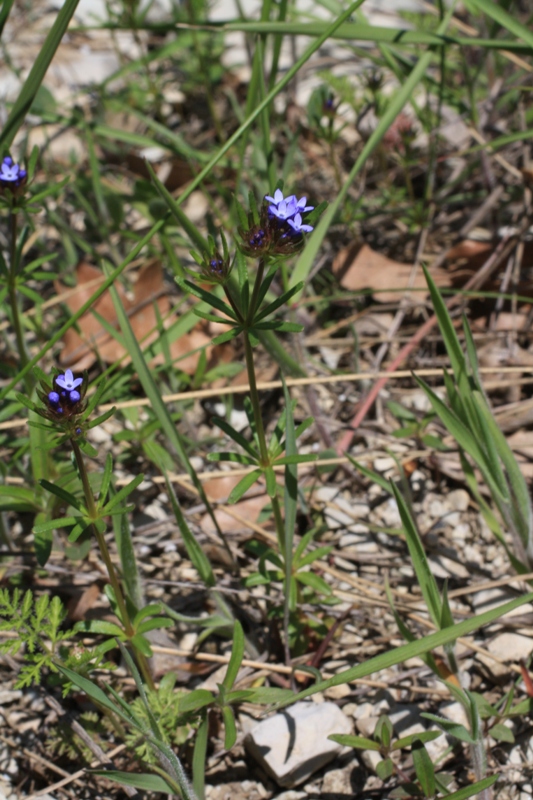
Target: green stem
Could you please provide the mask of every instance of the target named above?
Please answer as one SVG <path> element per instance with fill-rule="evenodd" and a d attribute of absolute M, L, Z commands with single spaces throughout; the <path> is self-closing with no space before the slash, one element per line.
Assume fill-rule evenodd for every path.
<path fill-rule="evenodd" d="M 8 289 L 9 299 L 20 364 L 21 369 L 25 367 L 29 360 L 25 342 L 23 330 L 20 317 L 17 293 L 17 259 L 16 252 L 18 224 L 18 216 L 16 211 L 11 211 L 10 216 L 10 233 L 11 237 L 10 246 L 10 261 L 9 268 Z M 25 375 L 25 387 L 29 396 L 33 388 L 30 372 Z"/>
<path fill-rule="evenodd" d="M 256 380 L 252 346 L 250 340 L 248 331 L 244 330 L 243 334 L 245 347 L 245 353 L 248 377 L 250 388 L 250 395 L 256 427 L 260 453 L 261 462 L 261 466 L 265 467 L 269 466 L 269 457 L 262 417 Z"/>
<path fill-rule="evenodd" d="M 83 488 L 89 516 L 93 521 L 91 526 L 108 573 L 109 581 L 112 587 L 126 635 L 130 640 L 135 633 L 131 623 L 123 593 L 103 534 L 94 522 L 98 517 L 98 512 L 90 484 L 81 449 L 75 439 L 70 439 Z M 143 675 L 150 689 L 155 689 L 155 685 L 145 656 L 134 647 Z"/>
<path fill-rule="evenodd" d="M 262 257 L 259 262 L 257 273 L 250 301 L 246 324 L 250 326 L 253 322 L 257 309 L 256 309 L 258 297 L 261 286 L 265 268 L 265 261 Z"/>

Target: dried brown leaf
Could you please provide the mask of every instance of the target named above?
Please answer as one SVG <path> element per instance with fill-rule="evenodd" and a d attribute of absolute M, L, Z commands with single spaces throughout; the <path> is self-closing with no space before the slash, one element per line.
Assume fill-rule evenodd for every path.
<path fill-rule="evenodd" d="M 351 291 L 362 291 L 366 289 L 372 289 L 375 293 L 375 300 L 384 303 L 393 303 L 401 300 L 401 290 L 406 290 L 409 285 L 413 268 L 411 264 L 405 264 L 395 261 L 372 249 L 369 245 L 352 244 L 342 249 L 334 259 L 332 267 L 333 272 L 343 287 Z M 432 275 L 438 286 L 449 285 L 450 281 L 447 273 L 443 270 L 433 270 Z M 410 288 L 417 289 L 426 288 L 425 278 L 421 270 L 417 270 Z"/>
<path fill-rule="evenodd" d="M 133 298 L 129 299 L 120 283 L 115 285 L 129 319 L 136 338 L 145 347 L 160 337 L 154 303 L 158 307 L 160 316 L 164 319 L 170 311 L 170 302 L 165 289 L 161 264 L 157 261 L 150 261 L 141 269 L 134 287 Z M 98 357 L 107 364 L 123 358 L 123 363 L 128 363 L 131 359 L 120 343 L 103 328 L 98 319 L 89 311 L 80 318 L 78 323 L 80 334 L 71 327 L 63 338 L 64 346 L 60 359 L 63 366 L 67 366 L 78 372 L 89 368 Z M 189 374 L 194 374 L 198 363 L 199 353 L 193 351 L 209 344 L 210 338 L 199 323 L 195 328 L 170 344 L 170 354 L 177 368 Z M 92 265 L 82 262 L 77 268 L 77 287 L 73 292 L 57 280 L 55 288 L 59 295 L 65 293 L 65 302 L 72 312 L 79 310 L 104 280 L 102 273 Z M 93 309 L 115 329 L 120 329 L 110 293 L 106 291 L 94 304 Z M 164 357 L 161 353 L 152 363 L 161 363 Z"/>

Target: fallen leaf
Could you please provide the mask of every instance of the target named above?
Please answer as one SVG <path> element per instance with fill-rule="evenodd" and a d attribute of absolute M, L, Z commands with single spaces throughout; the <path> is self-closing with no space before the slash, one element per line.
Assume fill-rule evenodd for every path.
<path fill-rule="evenodd" d="M 93 583 L 86 589 L 73 595 L 70 599 L 67 605 L 68 616 L 70 621 L 75 622 L 85 619 L 87 612 L 93 608 L 101 593 L 101 589 L 98 583 Z"/>
<path fill-rule="evenodd" d="M 341 286 L 351 291 L 362 291 L 366 289 L 372 289 L 375 294 L 373 299 L 382 303 L 391 303 L 398 302 L 402 296 L 402 290 L 407 290 L 413 268 L 410 264 L 399 263 L 372 249 L 369 245 L 352 244 L 342 249 L 334 259 L 332 267 L 333 274 L 338 278 Z M 431 274 L 438 286 L 446 286 L 450 284 L 450 278 L 445 270 L 433 270 Z M 410 288 L 414 289 L 427 288 L 426 282 L 422 270 L 417 269 L 413 283 Z"/>
<path fill-rule="evenodd" d="M 231 506 L 239 515 L 252 522 L 256 522 L 263 507 L 270 501 L 262 486 L 255 485 L 248 492 L 260 492 L 253 496 L 248 497 Z M 209 499 L 215 501 L 225 501 L 230 493 L 242 478 L 242 475 L 229 475 L 206 480 L 203 485 Z M 242 528 L 240 523 L 223 508 L 216 508 L 214 514 L 223 533 L 233 533 Z M 200 521 L 200 526 L 206 532 L 215 533 L 215 526 L 209 514 L 205 514 Z"/>
<path fill-rule="evenodd" d="M 161 264 L 157 261 L 149 261 L 140 271 L 133 289 L 133 299 L 129 298 L 120 283 L 115 284 L 118 293 L 131 324 L 135 337 L 145 347 L 160 337 L 154 303 L 158 307 L 160 316 L 164 319 L 170 311 L 170 302 L 165 291 Z M 124 347 L 101 325 L 99 320 L 90 310 L 78 320 L 79 333 L 73 327 L 68 330 L 63 339 L 64 347 L 60 356 L 61 364 L 78 372 L 88 369 L 98 357 L 105 363 L 112 363 L 121 358 L 126 365 L 131 359 Z M 177 368 L 190 375 L 194 374 L 200 357 L 199 352 L 190 352 L 209 344 L 210 338 L 202 329 L 201 322 L 195 328 L 169 344 L 170 355 Z M 79 310 L 104 280 L 102 273 L 92 265 L 82 262 L 77 269 L 77 287 L 73 290 L 56 281 L 56 291 L 61 295 L 65 294 L 64 301 L 72 313 Z M 120 330 L 110 292 L 106 291 L 93 305 L 93 310 L 115 329 Z M 155 364 L 163 362 L 165 356 L 161 353 L 150 363 Z M 208 345 L 207 352 L 209 358 L 212 348 Z M 172 319 L 168 319 L 166 324 L 172 324 Z"/>

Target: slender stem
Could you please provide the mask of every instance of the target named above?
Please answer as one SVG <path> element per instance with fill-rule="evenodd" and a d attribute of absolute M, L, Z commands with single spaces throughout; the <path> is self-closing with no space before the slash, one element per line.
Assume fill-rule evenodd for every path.
<path fill-rule="evenodd" d="M 16 246 L 17 242 L 18 220 L 18 215 L 16 211 L 11 211 L 10 216 L 10 261 L 9 268 L 8 289 L 9 299 L 19 358 L 21 368 L 25 367 L 29 360 L 25 342 L 23 330 L 20 317 L 16 283 L 17 269 Z M 32 388 L 32 380 L 29 372 L 25 377 L 25 386 L 28 393 L 31 393 Z"/>
<path fill-rule="evenodd" d="M 248 377 L 250 388 L 250 394 L 259 445 L 261 462 L 263 467 L 270 467 L 270 461 L 261 411 L 256 379 L 252 348 L 248 332 L 246 329 L 243 333 Z M 281 555 L 285 558 L 286 551 L 284 537 L 284 525 L 279 498 L 275 496 L 271 498 L 275 522 L 276 532 Z M 289 596 L 284 598 L 284 646 L 286 663 L 290 665 L 289 631 Z M 257 288 L 265 265 L 261 260 L 250 306 L 250 314 L 257 299 L 256 286 Z"/>
<path fill-rule="evenodd" d="M 253 321 L 255 316 L 258 297 L 262 282 L 265 266 L 265 259 L 260 259 L 251 298 L 250 301 L 248 315 L 246 321 L 249 326 Z"/>
<path fill-rule="evenodd" d="M 271 498 L 271 500 L 274 516 L 276 531 L 280 552 L 283 558 L 285 574 L 284 599 L 283 597 L 284 611 L 283 617 L 284 639 L 284 653 L 286 666 L 290 666 L 291 657 L 289 639 L 290 611 L 290 598 L 291 564 L 287 560 L 287 549 L 285 545 L 285 528 L 281 511 L 280 499 L 276 496 Z"/>
<path fill-rule="evenodd" d="M 250 388 L 250 395 L 256 427 L 261 459 L 261 465 L 265 467 L 269 466 L 269 457 L 262 417 L 258 390 L 257 387 L 254 362 L 253 357 L 253 351 L 250 340 L 248 330 L 243 332 L 248 377 Z"/>
<path fill-rule="evenodd" d="M 134 633 L 124 597 L 104 536 L 94 521 L 91 526 L 108 573 L 109 580 L 114 592 L 114 594 L 127 637 L 131 639 Z M 97 509 L 81 450 L 76 440 L 70 439 L 82 483 L 89 516 L 92 520 L 97 520 Z M 149 669 L 147 659 L 138 649 L 134 647 L 141 670 L 149 688 L 154 689 L 155 685 Z"/>

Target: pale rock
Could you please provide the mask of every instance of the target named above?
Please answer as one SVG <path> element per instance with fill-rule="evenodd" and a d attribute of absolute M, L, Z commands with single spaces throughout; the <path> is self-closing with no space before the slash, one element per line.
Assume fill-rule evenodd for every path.
<path fill-rule="evenodd" d="M 531 637 L 511 632 L 503 632 L 489 642 L 486 649 L 498 658 L 505 661 L 512 662 L 518 662 L 522 659 L 527 660 L 533 648 L 533 641 Z"/>
<path fill-rule="evenodd" d="M 380 473 L 384 473 L 390 470 L 396 470 L 396 463 L 394 459 L 390 457 L 380 457 L 375 459 L 374 460 L 373 465 L 376 472 Z"/>
<path fill-rule="evenodd" d="M 464 708 L 461 703 L 456 701 L 451 703 L 443 705 L 439 708 L 438 715 L 445 717 L 453 722 L 464 725 L 467 730 L 469 730 L 469 725 L 467 716 Z"/>
<path fill-rule="evenodd" d="M 366 768 L 370 771 L 375 773 L 377 765 L 383 760 L 383 758 L 380 753 L 374 750 L 363 750 L 359 752 L 362 760 Z"/>
<path fill-rule="evenodd" d="M 167 511 L 157 502 L 153 502 L 146 506 L 145 506 L 143 510 L 145 514 L 155 520 L 163 522 L 168 520 L 169 516 Z"/>
<path fill-rule="evenodd" d="M 422 392 L 418 393 L 414 393 L 408 398 L 408 402 L 406 402 L 406 405 L 415 410 L 426 412 L 432 410 L 431 402 L 426 394 Z"/>
<path fill-rule="evenodd" d="M 364 542 L 365 542 L 367 537 L 366 535 L 367 531 L 366 526 L 364 534 L 350 532 L 342 534 L 339 541 L 339 548 L 347 548 L 352 547 L 356 548 Z"/>
<path fill-rule="evenodd" d="M 447 578 L 451 577 L 456 578 L 467 578 L 470 574 L 469 570 L 461 563 L 457 560 L 451 559 L 443 555 L 431 555 L 428 560 L 431 566 L 431 570 L 435 577 L 442 578 Z"/>
<path fill-rule="evenodd" d="M 439 519 L 443 517 L 447 512 L 447 508 L 444 502 L 440 499 L 433 499 L 429 502 L 427 506 L 427 510 L 430 516 L 435 519 Z"/>
<path fill-rule="evenodd" d="M 467 491 L 463 489 L 456 489 L 449 493 L 446 498 L 448 506 L 452 509 L 450 510 L 463 512 L 467 511 L 470 501 L 470 497 Z"/>
<path fill-rule="evenodd" d="M 419 492 L 424 485 L 426 477 L 422 471 L 418 470 L 414 470 L 410 477 L 410 483 L 412 488 L 414 492 Z"/>
<path fill-rule="evenodd" d="M 398 528 L 402 525 L 401 520 L 396 502 L 394 498 L 390 498 L 375 509 L 375 512 L 387 527 Z"/>
<path fill-rule="evenodd" d="M 358 706 L 358 705 L 359 704 L 350 702 L 350 703 L 345 704 L 343 707 L 343 712 L 346 716 L 350 717 L 354 717 L 357 712 Z"/>
<path fill-rule="evenodd" d="M 469 523 L 461 523 L 454 527 L 451 534 L 453 539 L 461 543 L 465 542 L 466 540 L 471 538 L 471 529 Z"/>
<path fill-rule="evenodd" d="M 389 714 L 389 718 L 399 739 L 412 734 L 423 732 L 426 728 L 422 721 L 418 707 L 414 705 L 405 704 L 407 705 L 398 704 Z"/>
<path fill-rule="evenodd" d="M 339 348 L 332 348 L 324 346 L 319 348 L 322 358 L 329 369 L 335 370 L 337 367 L 340 359 L 342 355 L 342 350 Z"/>
<path fill-rule="evenodd" d="M 331 733 L 348 734 L 352 732 L 351 722 L 338 706 L 330 702 L 316 703 L 298 702 L 289 708 L 257 723 L 245 738 L 245 744 L 249 752 L 280 786 L 292 787 L 305 781 L 310 775 L 346 750 L 327 738 Z"/>
<path fill-rule="evenodd" d="M 478 652 L 476 655 L 476 661 L 482 665 L 485 674 L 489 675 L 492 680 L 501 679 L 506 679 L 509 674 L 509 667 L 505 664 L 496 661 L 489 656 Z"/>
<path fill-rule="evenodd" d="M 249 426 L 248 419 L 246 412 L 236 409 L 232 409 L 230 415 L 230 423 L 234 429 L 239 432 L 243 431 Z"/>
<path fill-rule="evenodd" d="M 202 471 L 204 467 L 205 463 L 203 458 L 199 456 L 191 456 L 189 460 L 191 465 L 196 472 Z"/>
<path fill-rule="evenodd" d="M 524 758 L 520 746 L 515 746 L 510 752 L 507 757 L 507 767 L 512 765 L 518 767 L 515 769 L 509 769 L 506 773 L 506 780 L 508 785 L 516 784 L 523 780 L 524 774 Z"/>
<path fill-rule="evenodd" d="M 0 692 L 0 705 L 8 704 L 18 700 L 22 698 L 23 694 L 21 690 L 4 690 Z"/>
<path fill-rule="evenodd" d="M 332 795 L 349 797 L 353 795 L 351 777 L 353 770 L 353 763 L 346 767 L 328 771 L 324 776 L 321 791 L 322 795 Z"/>
<path fill-rule="evenodd" d="M 339 494 L 339 488 L 335 486 L 321 486 L 315 491 L 314 496 L 317 501 L 325 503 L 333 501 Z"/>
<path fill-rule="evenodd" d="M 448 511 L 442 519 L 442 523 L 450 527 L 455 528 L 460 523 L 461 517 L 460 512 L 456 511 Z"/>
<path fill-rule="evenodd" d="M 473 606 L 476 613 L 483 613 L 493 609 L 515 599 L 515 595 L 508 592 L 503 588 L 496 588 L 492 589 L 486 589 L 479 592 L 473 593 Z M 533 604 L 527 603 L 515 609 L 505 616 L 509 617 L 533 613 Z"/>
<path fill-rule="evenodd" d="M 351 687 L 346 683 L 331 687 L 324 691 L 324 695 L 327 699 L 332 700 L 337 700 L 341 699 L 350 695 L 352 691 Z"/>

